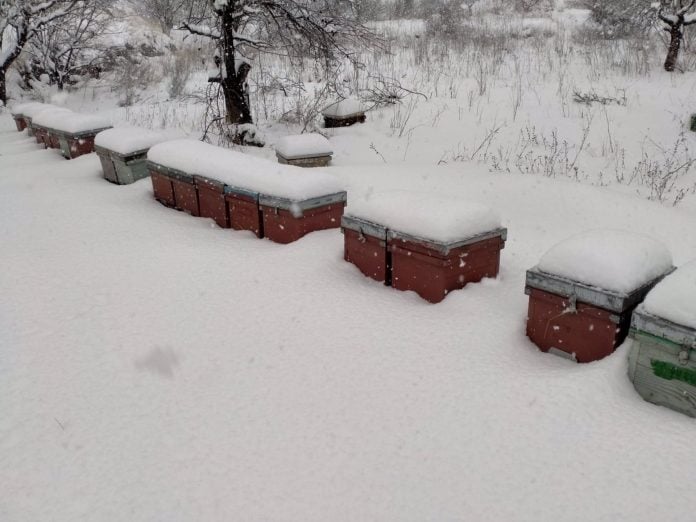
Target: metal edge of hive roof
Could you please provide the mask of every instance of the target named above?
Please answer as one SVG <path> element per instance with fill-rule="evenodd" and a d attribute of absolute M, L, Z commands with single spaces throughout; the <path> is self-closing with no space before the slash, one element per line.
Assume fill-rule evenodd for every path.
<path fill-rule="evenodd" d="M 535 267 L 526 272 L 526 287 L 532 288 L 567 297 L 575 296 L 579 302 L 586 303 L 616 313 L 622 313 L 638 305 L 652 288 L 665 277 L 674 271 L 675 267 L 631 292 L 618 292 L 591 285 L 586 284 L 540 270 Z"/>
<path fill-rule="evenodd" d="M 388 229 L 387 235 L 389 239 L 394 239 L 398 240 L 409 241 L 420 244 L 446 255 L 451 251 L 459 248 L 497 237 L 500 237 L 503 242 L 507 241 L 508 229 L 501 227 L 493 230 L 456 241 L 450 242 L 442 242 L 400 232 L 392 229 Z"/>
<path fill-rule="evenodd" d="M 387 227 L 373 222 L 349 215 L 343 215 L 341 221 L 341 228 L 351 230 L 363 234 L 378 238 L 382 240 L 386 240 L 388 231 Z"/>
<path fill-rule="evenodd" d="M 127 153 L 120 153 L 115 151 L 108 147 L 100 146 L 95 144 L 94 148 L 96 153 L 100 153 L 104 155 L 114 156 L 123 161 L 126 162 L 130 161 L 134 159 L 141 159 L 140 157 L 146 156 L 149 151 L 149 148 L 139 150 Z"/>
<path fill-rule="evenodd" d="M 229 185 L 223 183 L 224 187 L 224 194 L 237 194 L 253 198 L 258 202 L 260 195 L 258 191 L 240 187 Z M 207 178 L 215 181 L 219 181 L 212 178 Z"/>
<path fill-rule="evenodd" d="M 317 197 L 298 200 L 287 198 L 268 195 L 261 193 L 259 196 L 259 204 L 269 207 L 292 211 L 295 210 L 304 211 L 332 204 L 343 203 L 347 201 L 347 191 L 338 192 Z"/>
<path fill-rule="evenodd" d="M 149 169 L 153 169 L 162 174 L 171 176 L 177 179 L 184 181 L 189 181 L 193 182 L 193 178 L 194 174 L 190 174 L 161 164 L 148 159 L 147 162 Z"/>
<path fill-rule="evenodd" d="M 632 333 L 644 333 L 673 342 L 678 345 L 687 346 L 696 350 L 696 329 L 692 329 L 647 312 L 641 307 L 634 312 L 631 327 Z"/>
<path fill-rule="evenodd" d="M 318 154 L 316 153 L 312 154 L 296 155 L 286 156 L 282 154 L 276 150 L 275 152 L 278 159 L 282 159 L 286 161 L 290 161 L 308 159 L 332 158 L 334 153 L 333 151 L 328 153 L 324 153 Z"/>

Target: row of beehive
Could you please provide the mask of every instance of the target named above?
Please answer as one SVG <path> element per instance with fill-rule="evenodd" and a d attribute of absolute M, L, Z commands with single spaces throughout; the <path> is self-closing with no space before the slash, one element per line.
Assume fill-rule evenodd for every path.
<path fill-rule="evenodd" d="M 94 141 L 97 134 L 111 126 L 107 119 L 99 116 L 82 114 L 48 104 L 36 103 L 21 104 L 13 114 L 18 131 L 27 130 L 30 136 L 34 136 L 38 144 L 42 145 L 46 148 L 58 149 L 65 158 L 72 159 L 94 151 Z"/>
<path fill-rule="evenodd" d="M 341 227 L 345 244 L 344 257 L 368 277 L 401 290 L 413 290 L 426 300 L 435 303 L 443 300 L 449 292 L 486 277 L 497 277 L 507 232 L 503 227 L 490 225 L 463 233 L 459 237 L 443 239 L 425 234 L 415 234 L 391 224 L 392 217 L 386 214 L 382 222 L 370 211 L 343 216 L 347 195 L 341 191 L 301 198 L 283 197 L 225 183 L 221 180 L 147 160 L 148 149 L 163 138 L 154 136 L 133 141 L 138 144 L 122 151 L 116 146 L 119 129 L 102 132 L 96 144 L 106 178 L 115 183 L 130 183 L 150 174 L 155 198 L 166 206 L 214 220 L 220 227 L 245 230 L 280 243 L 292 242 L 313 231 Z M 630 377 L 644 398 L 696 417 L 696 365 L 689 356 L 696 347 L 696 325 L 680 324 L 637 308 L 649 292 L 673 269 L 662 261 L 653 268 L 652 277 L 644 277 L 633 287 L 616 290 L 564 273 L 538 267 L 527 272 L 526 293 L 530 296 L 526 335 L 541 349 L 581 362 L 595 361 L 609 355 L 624 341 L 630 330 L 636 340 L 630 356 Z M 40 144 L 61 149 L 68 158 L 92 151 L 97 136 L 104 128 L 82 129 L 78 135 L 42 125 L 42 120 L 50 120 L 45 109 L 35 112 L 36 123 L 29 117 L 16 118 L 18 131 L 30 127 Z M 583 238 L 583 248 L 589 251 L 598 248 L 590 235 Z M 605 257 L 611 258 L 615 254 L 604 240 Z M 429 219 L 426 212 L 412 217 L 417 221 Z M 53 113 L 53 122 L 66 117 L 66 113 Z M 165 157 L 180 145 L 166 145 Z M 61 148 L 61 137 L 72 146 Z M 371 207 L 381 207 L 378 197 Z M 210 150 L 203 150 L 200 157 L 205 157 Z M 196 147 L 217 148 L 202 144 Z"/>

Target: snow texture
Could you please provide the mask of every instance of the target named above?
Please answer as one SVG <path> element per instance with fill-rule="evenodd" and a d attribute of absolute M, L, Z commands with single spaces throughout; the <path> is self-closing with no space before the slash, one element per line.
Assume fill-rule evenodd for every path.
<path fill-rule="evenodd" d="M 346 214 L 384 226 L 389 229 L 409 235 L 438 242 L 449 243 L 467 239 L 500 228 L 501 220 L 497 212 L 479 203 L 457 198 L 404 191 L 395 191 L 368 195 L 359 199 L 351 198 Z"/>
<path fill-rule="evenodd" d="M 61 108 L 51 104 L 35 103 L 31 103 L 26 105 L 23 109 L 23 115 L 32 119 L 37 116 L 42 112 L 49 109 Z"/>
<path fill-rule="evenodd" d="M 648 313 L 668 320 L 676 324 L 696 329 L 696 259 L 681 267 L 658 284 L 648 295 L 643 306 L 644 310 Z"/>
<path fill-rule="evenodd" d="M 26 116 L 28 112 L 38 109 L 45 106 L 45 104 L 38 102 L 28 102 L 16 104 L 10 108 L 13 115 L 19 115 Z"/>
<path fill-rule="evenodd" d="M 140 128 L 132 127 L 119 127 L 100 132 L 95 139 L 95 145 L 123 155 L 146 151 L 155 145 L 166 141 L 167 137 L 162 133 Z"/>
<path fill-rule="evenodd" d="M 316 133 L 310 133 L 300 135 L 286 136 L 280 139 L 275 148 L 276 152 L 285 159 L 299 159 L 330 155 L 334 154 L 332 148 L 328 139 L 321 135 Z"/>
<path fill-rule="evenodd" d="M 76 113 L 68 109 L 60 107 L 54 107 L 52 106 L 47 108 L 45 107 L 32 118 L 32 124 L 49 129 L 56 129 L 64 124 L 65 121 Z"/>
<path fill-rule="evenodd" d="M 607 290 L 626 294 L 630 293 L 667 272 L 672 268 L 672 256 L 664 244 L 650 237 L 633 232 L 614 230 L 594 230 L 579 234 L 561 242 L 550 249 L 541 259 L 537 267 L 541 271 Z"/>
<path fill-rule="evenodd" d="M 360 114 L 364 112 L 364 107 L 360 101 L 354 98 L 347 98 L 332 104 L 325 108 L 322 113 L 324 117 L 337 118 L 346 118 Z"/>
<path fill-rule="evenodd" d="M 343 186 L 335 177 L 317 169 L 310 170 L 280 164 L 239 152 L 214 146 L 198 141 L 186 139 L 169 141 L 155 146 L 148 152 L 148 159 L 161 165 L 193 175 L 199 175 L 215 179 L 227 185 L 257 192 L 267 195 L 299 201 L 336 193 L 344 190 Z"/>
<path fill-rule="evenodd" d="M 95 114 L 88 114 L 72 113 L 60 121 L 56 126 L 52 127 L 56 130 L 71 134 L 77 134 L 94 130 L 102 130 L 111 127 L 111 122 L 109 118 L 103 115 Z"/>

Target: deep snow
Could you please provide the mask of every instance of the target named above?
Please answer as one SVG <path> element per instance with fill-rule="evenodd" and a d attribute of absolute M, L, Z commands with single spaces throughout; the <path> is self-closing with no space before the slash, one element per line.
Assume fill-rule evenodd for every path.
<path fill-rule="evenodd" d="M 696 259 L 680 268 L 657 285 L 645 300 L 644 307 L 646 312 L 666 319 L 675 323 L 689 328 L 696 329 Z"/>
<path fill-rule="evenodd" d="M 524 336 L 525 313 L 524 274 L 555 243 L 581 231 L 605 227 L 636 229 L 665 241 L 678 265 L 696 255 L 695 214 L 687 208 L 670 208 L 613 190 L 532 176 L 487 173 L 484 167 L 466 162 L 443 167 L 348 166 L 329 169 L 357 197 L 394 187 L 472 199 L 502 210 L 510 235 L 503 254 L 501 276 L 450 294 L 442 304 L 432 306 L 411 293 L 392 291 L 366 278 L 342 259 L 342 236 L 337 230 L 322 231 L 286 247 L 213 226 L 212 222 L 169 210 L 154 201 L 147 180 L 123 188 L 103 181 L 95 154 L 67 162 L 55 151 L 41 151 L 4 116 L 0 120 L 0 413 L 0 520 L 7 521 L 364 521 L 692 521 L 696 454 L 693 450 L 694 420 L 642 401 L 626 377 L 627 346 L 601 362 L 582 366 L 539 352 Z"/>

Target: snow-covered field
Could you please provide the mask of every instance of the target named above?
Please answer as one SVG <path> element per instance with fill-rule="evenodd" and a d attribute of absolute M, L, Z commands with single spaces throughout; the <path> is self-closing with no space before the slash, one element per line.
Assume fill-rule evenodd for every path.
<path fill-rule="evenodd" d="M 693 450 L 694 420 L 640 400 L 626 376 L 627 345 L 601 362 L 581 366 L 537 351 L 524 335 L 525 314 L 524 274 L 550 246 L 575 233 L 602 227 L 640 231 L 663 240 L 679 265 L 696 256 L 696 212 L 691 204 L 664 206 L 623 190 L 517 173 L 491 173 L 483 163 L 458 161 L 436 167 L 431 161 L 367 165 L 360 151 L 352 164 L 348 143 L 358 147 L 369 127 L 341 130 L 333 140 L 339 166 L 330 169 L 356 199 L 394 187 L 476 200 L 499 210 L 510 232 L 499 280 L 468 286 L 436 306 L 370 281 L 342 259 L 342 238 L 338 230 L 319 232 L 287 247 L 214 227 L 212 222 L 169 210 L 153 201 L 148 181 L 120 188 L 103 181 L 95 154 L 66 162 L 54 151 L 41 151 L 4 116 L 0 117 L 0 520 L 5 521 L 378 521 L 693 521 L 696 454 Z"/>

